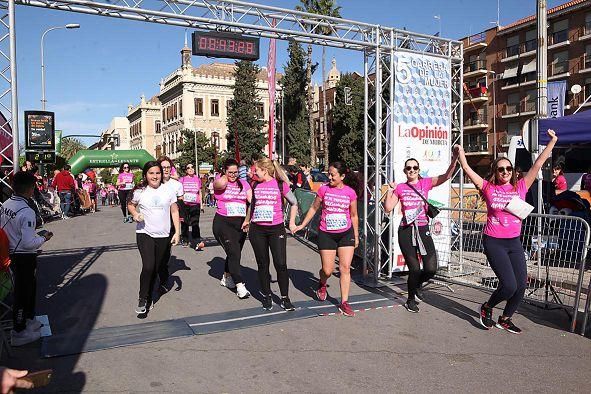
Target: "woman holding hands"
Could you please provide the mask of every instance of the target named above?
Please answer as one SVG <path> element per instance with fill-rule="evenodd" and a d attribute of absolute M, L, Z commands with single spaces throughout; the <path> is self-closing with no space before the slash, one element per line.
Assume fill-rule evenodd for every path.
<path fill-rule="evenodd" d="M 524 200 L 527 192 L 536 179 L 537 174 L 546 160 L 550 157 L 551 152 L 558 138 L 552 129 L 546 132 L 550 138 L 550 142 L 536 160 L 529 171 L 518 181 L 512 164 L 507 158 L 501 157 L 492 162 L 489 175 L 484 179 L 477 174 L 468 164 L 462 147 L 458 145 L 460 163 L 465 173 L 480 192 L 487 206 L 487 220 L 483 233 L 483 245 L 489 264 L 499 280 L 498 287 L 492 294 L 488 301 L 481 306 L 480 315 L 480 323 L 488 330 L 494 325 L 511 333 L 518 334 L 522 332 L 511 320 L 512 316 L 517 309 L 525 293 L 527 277 L 527 269 L 524 250 L 520 240 L 522 219 L 507 211 L 506 206 L 512 199 L 517 198 Z M 506 300 L 506 306 L 496 325 L 493 319 L 493 307 Z"/>
<path fill-rule="evenodd" d="M 319 273 L 320 278 L 318 288 L 315 293 L 320 301 L 325 301 L 327 297 L 327 281 L 333 273 L 335 262 L 335 256 L 339 256 L 339 264 L 341 299 L 339 310 L 346 316 L 356 316 L 348 301 L 351 277 L 350 270 L 354 252 L 359 243 L 359 228 L 357 210 L 357 179 L 355 175 L 344 163 L 338 161 L 330 163 L 328 173 L 330 182 L 320 187 L 313 203 L 301 224 L 294 229 L 296 232 L 302 229 L 312 220 L 318 209 L 322 209 L 317 243 L 321 258 L 322 267 Z"/>
<path fill-rule="evenodd" d="M 387 194 L 384 206 L 386 213 L 391 212 L 400 200 L 401 206 L 402 218 L 398 232 L 398 240 L 401 251 L 409 271 L 408 282 L 408 298 L 404 306 L 410 312 L 418 313 L 419 310 L 416 299 L 422 300 L 421 284 L 429 280 L 435 275 L 437 268 L 437 255 L 429 227 L 429 219 L 427 215 L 427 201 L 429 190 L 444 183 L 451 178 L 457 163 L 459 151 L 455 148 L 451 162 L 445 174 L 430 178 L 421 178 L 418 160 L 412 158 L 407 160 L 404 165 L 404 172 L 406 176 L 406 182 L 400 184 L 390 183 L 390 190 Z M 423 264 L 423 271 L 420 266 L 419 253 Z"/>

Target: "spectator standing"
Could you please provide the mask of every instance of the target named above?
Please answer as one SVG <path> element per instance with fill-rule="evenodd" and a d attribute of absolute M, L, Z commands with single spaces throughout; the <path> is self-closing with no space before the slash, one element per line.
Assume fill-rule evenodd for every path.
<path fill-rule="evenodd" d="M 32 207 L 30 202 L 35 188 L 36 178 L 29 171 L 15 173 L 13 181 L 14 195 L 3 204 L 0 217 L 0 224 L 6 233 L 9 241 L 9 251 L 14 279 L 13 326 L 11 333 L 13 346 L 21 346 L 39 339 L 41 324 L 35 320 L 36 286 L 36 273 L 38 249 L 54 235 L 47 231 L 39 234 L 35 232 L 37 220 L 35 211 Z"/>
<path fill-rule="evenodd" d="M 67 164 L 63 166 L 63 170 L 56 175 L 53 182 L 60 198 L 60 206 L 62 213 L 62 219 L 68 219 L 68 215 L 69 213 L 72 200 L 72 194 L 76 188 L 76 184 L 72 175 L 70 172 L 71 167 Z"/>
<path fill-rule="evenodd" d="M 552 181 L 554 188 L 555 196 L 567 190 L 568 188 L 567 182 L 565 176 L 564 178 L 563 165 L 560 163 L 558 163 L 553 166 L 553 174 Z"/>

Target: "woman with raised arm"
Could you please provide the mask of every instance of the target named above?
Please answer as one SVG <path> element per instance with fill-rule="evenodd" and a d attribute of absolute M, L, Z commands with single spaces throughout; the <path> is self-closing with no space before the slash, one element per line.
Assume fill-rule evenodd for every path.
<path fill-rule="evenodd" d="M 340 311 L 346 316 L 356 316 L 348 301 L 349 291 L 351 278 L 350 273 L 350 268 L 354 252 L 359 243 L 359 230 L 357 210 L 357 191 L 358 181 L 354 173 L 342 162 L 337 161 L 329 164 L 329 169 L 328 173 L 330 182 L 320 187 L 313 203 L 301 224 L 294 228 L 296 232 L 302 229 L 312 220 L 318 209 L 322 209 L 317 243 L 321 258 L 321 269 L 319 273 L 320 278 L 316 296 L 321 301 L 325 301 L 327 297 L 327 280 L 332 275 L 337 254 L 339 258 L 340 287 L 341 291 L 341 302 L 339 306 Z"/>
<path fill-rule="evenodd" d="M 547 130 L 550 141 L 546 147 L 533 164 L 531 169 L 518 181 L 511 161 L 504 157 L 498 158 L 492 162 L 490 172 L 484 180 L 468 164 L 462 146 L 457 146 L 460 152 L 459 159 L 464 172 L 480 192 L 487 206 L 487 220 L 483 233 L 483 247 L 489 263 L 499 281 L 497 288 L 492 294 L 488 301 L 481 306 L 480 315 L 480 324 L 487 329 L 495 325 L 499 328 L 515 334 L 522 332 L 511 320 L 525 293 L 527 277 L 527 269 L 524 250 L 520 240 L 522 219 L 505 210 L 508 203 L 515 197 L 524 200 L 527 192 L 536 179 L 538 173 L 544 163 L 548 159 L 557 140 L 557 136 L 553 130 Z M 493 319 L 493 307 L 506 300 L 506 306 L 496 325 Z"/>
<path fill-rule="evenodd" d="M 216 239 L 227 255 L 225 260 L 224 273 L 219 284 L 230 289 L 236 288 L 236 293 L 239 299 L 246 299 L 250 294 L 241 275 L 241 252 L 246 239 L 249 225 L 248 207 L 252 199 L 252 190 L 247 181 L 238 178 L 239 174 L 238 162 L 233 159 L 228 159 L 223 163 L 222 175 L 214 181 L 214 194 L 217 201 L 217 208 L 213 223 L 213 233 Z"/>
<path fill-rule="evenodd" d="M 421 178 L 418 160 L 412 158 L 407 160 L 404 165 L 404 172 L 407 178 L 405 183 L 397 184 L 392 182 L 384 204 L 386 213 L 391 212 L 400 200 L 402 217 L 398 233 L 398 240 L 401 251 L 409 271 L 408 280 L 408 298 L 404 306 L 410 312 L 419 313 L 419 308 L 416 300 L 422 301 L 424 297 L 420 286 L 429 280 L 435 275 L 437 268 L 437 255 L 429 227 L 429 218 L 427 214 L 427 201 L 429 190 L 442 184 L 452 177 L 458 158 L 458 149 L 456 148 L 447 171 L 441 175 L 429 178 Z M 420 265 L 419 254 L 423 264 L 422 271 Z"/>

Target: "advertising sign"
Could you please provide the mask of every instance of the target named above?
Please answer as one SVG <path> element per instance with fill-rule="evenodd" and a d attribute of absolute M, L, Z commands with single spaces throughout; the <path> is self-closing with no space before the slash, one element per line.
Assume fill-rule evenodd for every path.
<path fill-rule="evenodd" d="M 548 102 L 547 112 L 549 118 L 553 118 L 560 117 L 564 116 L 565 103 L 566 91 L 566 80 L 558 81 L 548 82 L 547 86 Z"/>
<path fill-rule="evenodd" d="M 25 135 L 25 144 L 27 150 L 55 151 L 55 130 L 54 113 L 45 111 L 24 111 Z"/>
<path fill-rule="evenodd" d="M 419 163 L 421 177 L 426 178 L 443 174 L 449 165 L 451 157 L 451 66 L 450 60 L 424 54 L 397 52 L 395 56 L 395 73 L 393 119 L 393 130 L 389 133 L 394 155 L 394 182 L 399 183 L 407 182 L 403 169 L 405 161 L 410 158 L 416 159 Z M 450 231 L 449 214 L 444 211 L 431 221 L 430 230 L 439 255 L 450 253 L 449 234 L 445 234 Z M 449 206 L 450 202 L 449 182 L 430 190 L 428 200 L 436 206 Z M 404 269 L 404 261 L 395 235 L 394 242 L 393 271 L 400 271 Z M 399 203 L 393 218 L 393 228 L 397 229 L 401 219 Z M 449 259 L 439 257 L 440 267 Z"/>

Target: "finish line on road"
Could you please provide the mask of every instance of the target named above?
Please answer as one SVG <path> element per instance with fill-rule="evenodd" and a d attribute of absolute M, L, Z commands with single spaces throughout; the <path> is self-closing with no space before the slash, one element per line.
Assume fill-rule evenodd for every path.
<path fill-rule="evenodd" d="M 198 335 L 203 335 L 278 323 L 294 320 L 340 314 L 333 312 L 337 305 L 312 300 L 295 303 L 296 311 L 288 312 L 284 310 L 261 312 L 261 308 L 252 308 L 157 322 L 142 323 L 131 325 L 115 327 L 108 327 L 96 329 L 85 335 L 68 334 L 54 335 L 43 339 L 41 350 L 41 355 L 46 358 L 63 356 L 127 346 Z M 389 308 L 399 304 L 396 298 L 388 298 L 371 293 L 361 295 L 351 296 L 349 300 L 356 312 L 376 309 Z"/>

